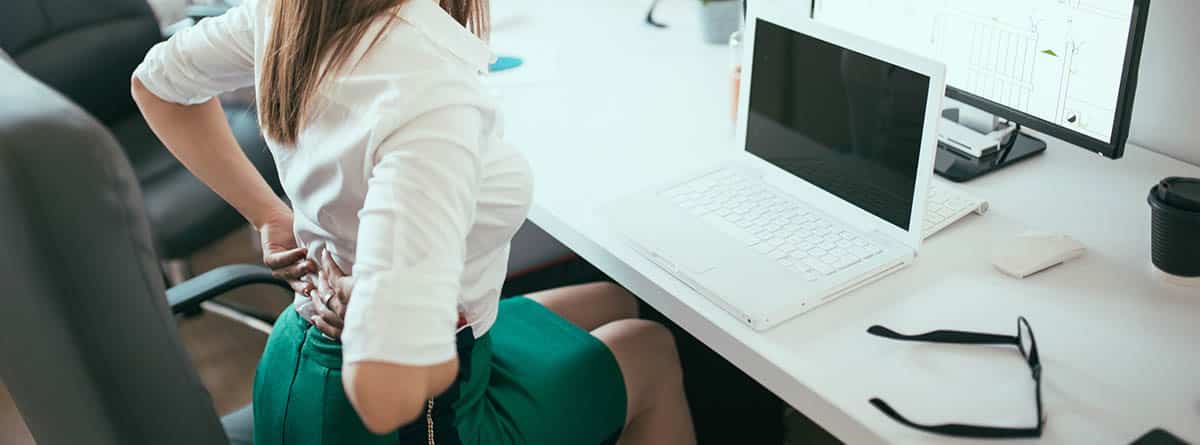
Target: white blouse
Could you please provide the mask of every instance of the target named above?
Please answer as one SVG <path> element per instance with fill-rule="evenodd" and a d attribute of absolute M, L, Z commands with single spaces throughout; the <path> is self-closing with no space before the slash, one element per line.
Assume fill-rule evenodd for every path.
<path fill-rule="evenodd" d="M 493 58 L 486 44 L 469 32 L 431 0 L 408 0 L 394 11 L 398 19 L 368 53 L 365 48 L 385 20 L 380 18 L 342 70 L 324 82 L 294 147 L 268 140 L 283 186 L 293 205 L 296 238 L 314 260 L 327 249 L 340 267 L 357 278 L 342 337 L 344 362 L 379 361 L 411 365 L 430 365 L 454 358 L 456 325 L 461 312 L 479 337 L 494 324 L 512 236 L 527 215 L 532 187 L 529 168 L 521 153 L 502 141 L 500 118 L 492 99 L 484 91 L 479 78 Z M 154 47 L 134 73 L 149 91 L 170 102 L 195 105 L 226 91 L 257 84 L 273 6 L 270 0 L 249 0 L 219 17 L 207 19 Z"/>

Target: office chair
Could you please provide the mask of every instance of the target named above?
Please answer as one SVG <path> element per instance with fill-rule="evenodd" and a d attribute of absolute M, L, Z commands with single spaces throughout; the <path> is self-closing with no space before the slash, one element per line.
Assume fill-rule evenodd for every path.
<path fill-rule="evenodd" d="M 163 39 L 157 20 L 146 0 L 5 0 L 0 6 L 0 47 L 25 71 L 60 92 L 88 112 L 111 131 L 131 164 L 142 190 L 146 212 L 161 260 L 182 259 L 246 224 L 243 218 L 181 165 L 156 138 L 142 118 L 131 97 L 129 79 L 149 48 Z M 273 160 L 261 135 L 252 105 L 225 104 L 226 113 L 237 140 L 253 163 L 278 193 L 282 193 Z"/>
<path fill-rule="evenodd" d="M 257 283 L 276 285 L 290 292 L 286 284 L 272 278 L 268 269 L 247 265 L 224 266 L 165 290 L 137 176 L 117 141 L 96 119 L 56 92 L 7 62 L 0 61 L 0 196 L 0 289 L 0 374 L 38 445 L 90 444 L 95 445 L 161 444 L 189 445 L 250 444 L 253 412 L 248 407 L 220 419 L 180 340 L 173 314 L 184 312 L 235 287 Z"/>

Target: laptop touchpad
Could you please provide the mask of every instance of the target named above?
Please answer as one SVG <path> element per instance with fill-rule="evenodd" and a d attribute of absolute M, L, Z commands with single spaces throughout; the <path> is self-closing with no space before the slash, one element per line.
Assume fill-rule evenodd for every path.
<path fill-rule="evenodd" d="M 714 232 L 693 221 L 678 221 L 679 224 L 665 224 L 657 228 L 655 239 L 650 244 L 657 255 L 690 273 L 701 274 L 714 270 L 719 264 L 714 253 Z"/>

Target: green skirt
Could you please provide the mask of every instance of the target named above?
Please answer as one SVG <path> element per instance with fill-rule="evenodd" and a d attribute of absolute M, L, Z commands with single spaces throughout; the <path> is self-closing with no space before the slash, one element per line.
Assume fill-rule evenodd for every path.
<path fill-rule="evenodd" d="M 471 342 L 470 334 L 459 338 L 461 370 L 453 390 L 437 399 L 451 398 L 454 441 L 469 445 L 540 444 L 599 444 L 612 442 L 621 430 L 627 413 L 624 380 L 613 354 L 602 342 L 533 301 L 520 296 L 501 301 L 498 319 L 489 332 Z M 325 337 L 289 307 L 280 316 L 269 339 L 255 377 L 254 393 L 255 445 L 345 444 L 350 445 L 427 443 L 405 439 L 404 430 L 420 429 L 420 437 L 425 437 L 425 422 L 423 418 L 393 434 L 374 435 L 365 428 L 344 393 L 341 377 L 341 345 Z"/>

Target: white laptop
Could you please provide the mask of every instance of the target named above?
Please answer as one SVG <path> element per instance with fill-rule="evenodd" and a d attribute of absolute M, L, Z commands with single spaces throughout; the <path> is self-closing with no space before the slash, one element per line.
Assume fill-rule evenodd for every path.
<path fill-rule="evenodd" d="M 944 86 L 943 64 L 829 27 L 756 1 L 748 13 L 736 142 L 745 152 L 733 160 L 620 200 L 604 209 L 617 231 L 630 240 L 636 250 L 756 330 L 764 330 L 898 270 L 914 261 L 922 240 L 925 203 L 931 180 Z"/>

